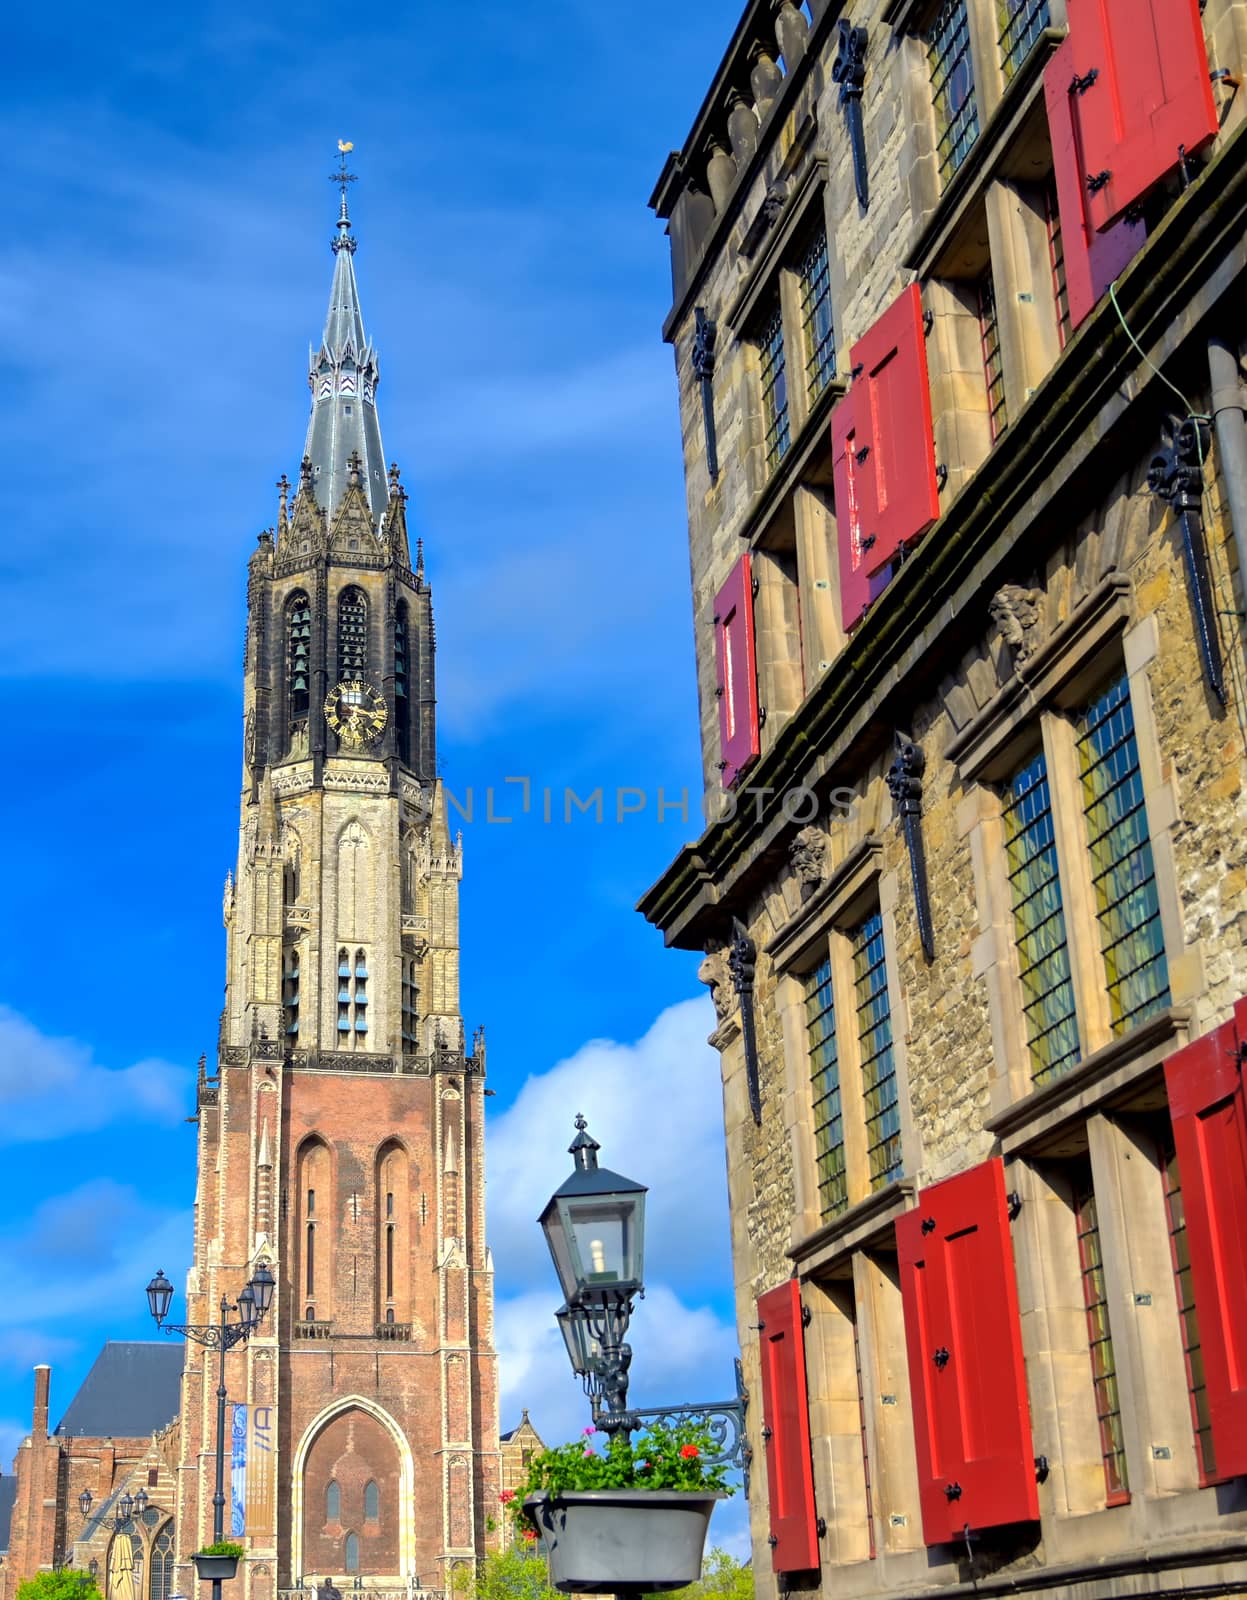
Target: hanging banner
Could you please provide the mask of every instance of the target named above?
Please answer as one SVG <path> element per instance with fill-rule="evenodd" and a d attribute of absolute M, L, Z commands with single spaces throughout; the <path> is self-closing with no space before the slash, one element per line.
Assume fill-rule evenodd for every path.
<path fill-rule="evenodd" d="M 248 1440 L 248 1405 L 241 1403 L 234 1403 L 231 1436 L 230 1516 L 230 1532 L 235 1538 L 243 1535 L 246 1529 L 246 1507 Z"/>
<path fill-rule="evenodd" d="M 274 1542 L 275 1536 L 276 1475 L 275 1433 L 276 1406 L 253 1404 L 250 1409 L 247 1443 L 249 1466 L 246 1482 L 246 1526 L 250 1540 L 261 1544 Z"/>

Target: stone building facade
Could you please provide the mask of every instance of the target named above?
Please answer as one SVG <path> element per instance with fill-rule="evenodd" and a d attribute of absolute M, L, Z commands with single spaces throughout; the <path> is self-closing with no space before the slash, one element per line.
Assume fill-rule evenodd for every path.
<path fill-rule="evenodd" d="M 500 1447 L 491 1260 L 484 1234 L 484 1032 L 467 1041 L 459 1008 L 458 892 L 463 850 L 449 830 L 437 767 L 433 608 L 419 544 L 413 562 L 398 469 L 383 458 L 376 402 L 379 364 L 360 312 L 344 177 L 328 317 L 310 359 L 311 415 L 298 485 L 280 481 L 277 526 L 262 533 L 249 562 L 238 861 L 225 886 L 226 988 L 214 1069 L 201 1060 L 197 1090 L 198 1164 L 192 1268 L 172 1321 L 211 1327 L 263 1262 L 278 1279 L 272 1306 L 250 1339 L 227 1353 L 227 1533 L 245 1544 L 237 1600 L 273 1600 L 322 1580 L 404 1595 L 462 1587 L 498 1536 Z M 47 1429 L 47 1383 L 18 1462 L 19 1491 L 7 1566 L 11 1584 L 44 1566 L 99 1564 L 109 1600 L 158 1600 L 195 1591 L 190 1555 L 212 1539 L 218 1351 L 188 1341 L 179 1392 L 155 1437 L 82 1441 Z M 148 1483 L 173 1532 L 174 1556 L 141 1585 L 114 1579 L 114 1551 L 143 1528 L 113 1527 L 113 1506 Z M 85 1486 L 96 1496 L 89 1516 L 76 1501 Z"/>
<path fill-rule="evenodd" d="M 782 1587 L 848 1594 L 1224 1594 L 1247 1589 L 1247 1250 L 1240 1221 L 1247 1212 L 1247 950 L 1247 674 L 1239 552 L 1247 549 L 1247 468 L 1242 359 L 1247 326 L 1247 8 L 1234 0 L 812 0 L 751 0 L 683 146 L 666 162 L 651 202 L 669 231 L 674 299 L 663 333 L 675 350 L 684 450 L 707 823 L 640 903 L 671 945 L 704 951 L 722 1064 L 738 1326 L 751 1403 L 753 1564 L 762 1595 Z"/>
<path fill-rule="evenodd" d="M 544 1443 L 531 1421 L 527 1409 L 523 1409 L 520 1422 L 513 1428 L 501 1434 L 501 1460 L 500 1493 L 515 1492 L 526 1477 L 532 1457 L 543 1450 Z M 503 1513 L 497 1517 L 500 1546 L 504 1548 L 514 1543 L 516 1532 L 513 1520 Z"/>

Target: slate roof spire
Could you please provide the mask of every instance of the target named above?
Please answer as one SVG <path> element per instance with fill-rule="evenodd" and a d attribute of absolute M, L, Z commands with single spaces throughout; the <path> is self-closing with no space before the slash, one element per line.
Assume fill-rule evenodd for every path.
<path fill-rule="evenodd" d="M 365 334 L 354 267 L 357 243 L 352 233 L 348 204 L 348 187 L 356 178 L 346 170 L 346 155 L 354 146 L 339 140 L 340 168 L 330 178 L 340 189 L 340 210 L 332 245 L 335 263 L 326 321 L 320 345 L 309 351 L 309 381 L 313 402 L 304 451 L 311 463 L 312 481 L 317 502 L 331 517 L 337 509 L 350 480 L 351 455 L 358 451 L 362 486 L 367 495 L 374 522 L 378 524 L 388 502 L 386 466 L 376 407 L 379 368 L 376 350 Z"/>

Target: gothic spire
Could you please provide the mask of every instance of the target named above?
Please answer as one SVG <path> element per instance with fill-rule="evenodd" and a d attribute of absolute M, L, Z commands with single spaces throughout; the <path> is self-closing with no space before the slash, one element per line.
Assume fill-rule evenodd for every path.
<path fill-rule="evenodd" d="M 332 246 L 336 262 L 321 346 L 310 349 L 309 371 L 312 405 L 304 452 L 311 462 L 312 481 L 317 502 L 330 516 L 336 511 L 351 480 L 350 457 L 359 453 L 361 486 L 367 496 L 374 523 L 379 521 L 388 500 L 386 468 L 375 401 L 379 372 L 376 350 L 365 335 L 354 268 L 355 243 L 348 208 L 348 187 L 356 178 L 346 170 L 346 154 L 353 148 L 350 142 L 339 141 L 340 167 L 330 178 L 340 189 L 340 210 Z"/>

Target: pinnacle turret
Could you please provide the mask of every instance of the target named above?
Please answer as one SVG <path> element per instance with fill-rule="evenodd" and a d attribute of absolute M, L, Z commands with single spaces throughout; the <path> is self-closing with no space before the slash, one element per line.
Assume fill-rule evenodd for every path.
<path fill-rule="evenodd" d="M 359 483 L 366 493 L 374 522 L 379 522 L 388 500 L 387 472 L 376 407 L 379 367 L 376 350 L 365 334 L 354 267 L 356 240 L 352 234 L 347 201 L 348 184 L 356 180 L 347 170 L 344 152 L 340 171 L 331 176 L 342 192 L 336 236 L 332 243 L 335 265 L 325 325 L 319 347 L 313 346 L 309 353 L 309 384 L 313 397 L 304 453 L 310 464 L 311 483 L 318 505 L 332 517 L 352 479 L 351 456 L 359 455 Z"/>

